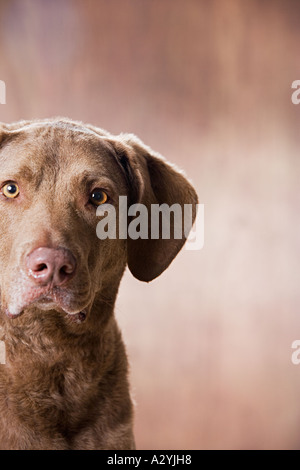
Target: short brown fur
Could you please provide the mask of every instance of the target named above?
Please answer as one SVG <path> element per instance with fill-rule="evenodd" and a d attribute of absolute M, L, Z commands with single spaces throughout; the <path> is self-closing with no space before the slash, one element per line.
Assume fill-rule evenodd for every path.
<path fill-rule="evenodd" d="M 129 390 L 127 356 L 114 314 L 114 306 L 121 278 L 127 264 L 135 277 L 148 282 L 163 272 L 184 244 L 184 240 L 99 240 L 96 235 L 97 218 L 95 208 L 88 205 L 88 192 L 95 186 L 108 188 L 115 203 L 120 195 L 128 197 L 131 202 L 142 202 L 148 207 L 153 203 L 175 203 L 196 205 L 197 197 L 193 188 L 184 176 L 134 136 L 125 134 L 114 136 L 98 128 L 62 118 L 52 120 L 20 122 L 9 125 L 0 124 L 0 186 L 9 181 L 17 182 L 20 189 L 19 197 L 9 201 L 0 193 L 0 279 L 1 301 L 0 326 L 6 346 L 6 364 L 0 366 L 0 449 L 134 449 L 133 422 L 133 408 Z M 31 294 L 35 297 L 35 287 L 26 275 L 25 261 L 28 254 L 39 247 L 45 247 L 70 249 L 77 261 L 76 273 L 65 288 L 57 290 L 50 308 L 38 301 L 28 302 Z M 86 311 L 86 318 L 81 322 L 78 316 L 79 311 Z"/>

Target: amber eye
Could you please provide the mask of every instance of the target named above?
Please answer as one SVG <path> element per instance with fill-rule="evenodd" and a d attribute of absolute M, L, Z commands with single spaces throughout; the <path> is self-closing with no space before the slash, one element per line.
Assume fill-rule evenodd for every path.
<path fill-rule="evenodd" d="M 108 201 L 108 196 L 103 190 L 96 188 L 91 192 L 90 197 L 89 199 L 92 204 L 96 206 L 99 206 L 103 204 Z"/>
<path fill-rule="evenodd" d="M 7 198 L 12 199 L 16 198 L 19 194 L 19 188 L 17 184 L 12 182 L 5 184 L 2 188 L 2 194 Z"/>

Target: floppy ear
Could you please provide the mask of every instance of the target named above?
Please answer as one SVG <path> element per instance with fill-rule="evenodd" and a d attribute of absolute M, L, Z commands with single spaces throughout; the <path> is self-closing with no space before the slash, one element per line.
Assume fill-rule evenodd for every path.
<path fill-rule="evenodd" d="M 146 206 L 148 213 L 148 239 L 139 238 L 135 239 L 128 237 L 128 266 L 132 274 L 139 280 L 149 282 L 161 274 L 169 265 L 183 246 L 196 216 L 197 195 L 194 189 L 183 174 L 158 154 L 154 152 L 133 135 L 121 134 L 118 139 L 119 145 L 115 143 L 116 150 L 129 178 L 131 188 L 136 196 L 134 200 Z M 170 236 L 162 239 L 162 227 L 160 226 L 158 240 L 150 236 L 153 229 L 153 218 L 151 221 L 151 211 L 154 205 L 162 205 L 163 203 L 169 206 L 177 205 L 177 215 L 172 214 L 167 210 L 162 216 L 162 224 L 170 221 Z M 184 218 L 184 208 L 188 204 L 192 214 L 190 225 L 187 230 Z M 175 235 L 179 223 L 181 227 L 181 236 Z M 164 217 L 169 219 L 164 221 Z"/>
<path fill-rule="evenodd" d="M 0 147 L 2 146 L 5 139 L 7 135 L 7 128 L 6 124 L 5 124 L 1 122 L 0 123 Z"/>
<path fill-rule="evenodd" d="M 20 121 L 10 124 L 5 124 L 7 123 L 0 122 L 0 147 L 4 145 L 9 139 L 14 137 L 17 133 L 18 129 L 23 125 L 24 125 L 30 121 Z"/>

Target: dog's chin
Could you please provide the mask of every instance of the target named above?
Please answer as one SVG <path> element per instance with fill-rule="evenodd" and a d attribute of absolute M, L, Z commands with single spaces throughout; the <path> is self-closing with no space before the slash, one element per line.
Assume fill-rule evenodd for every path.
<path fill-rule="evenodd" d="M 49 297 L 43 297 L 27 304 L 26 303 L 16 308 L 9 307 L 4 310 L 8 318 L 14 319 L 19 317 L 27 311 L 35 310 L 44 311 L 56 311 L 67 316 L 71 321 L 77 323 L 81 323 L 85 321 L 87 314 L 87 307 L 79 308 L 74 308 L 70 305 L 66 305 L 62 302 L 53 299 Z"/>

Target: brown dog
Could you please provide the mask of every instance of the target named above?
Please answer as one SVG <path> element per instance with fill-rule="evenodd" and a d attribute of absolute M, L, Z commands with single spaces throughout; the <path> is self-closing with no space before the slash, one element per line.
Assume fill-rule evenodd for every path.
<path fill-rule="evenodd" d="M 126 265 L 137 279 L 148 282 L 158 276 L 166 269 L 185 242 L 185 238 L 177 239 L 124 239 L 119 237 L 100 240 L 96 234 L 97 222 L 96 209 L 105 202 L 115 206 L 118 215 L 118 196 L 127 196 L 131 204 L 140 202 L 150 209 L 151 204 L 192 204 L 194 218 L 197 198 L 194 190 L 185 177 L 134 136 L 125 134 L 115 137 L 101 129 L 64 119 L 23 122 L 8 125 L 0 124 L 0 274 L 1 306 L 0 321 L 6 346 L 6 364 L 0 366 L 0 449 L 135 449 L 132 427 L 132 409 L 127 376 L 127 359 L 121 336 L 113 313 L 118 287 Z"/>

